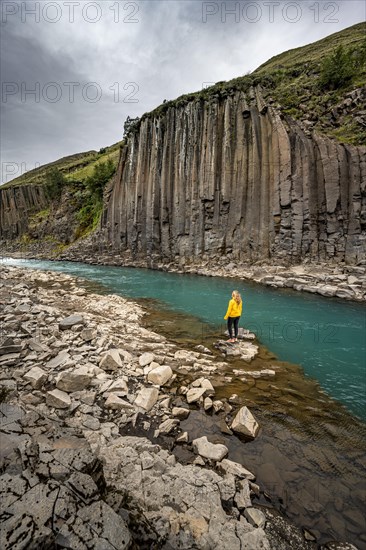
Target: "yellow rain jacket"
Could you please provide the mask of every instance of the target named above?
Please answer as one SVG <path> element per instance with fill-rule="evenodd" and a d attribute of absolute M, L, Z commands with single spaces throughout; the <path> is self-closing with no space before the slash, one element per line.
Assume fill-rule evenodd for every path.
<path fill-rule="evenodd" d="M 234 298 L 229 301 L 228 309 L 224 318 L 226 320 L 230 317 L 240 317 L 242 313 L 242 300 L 239 305 Z"/>

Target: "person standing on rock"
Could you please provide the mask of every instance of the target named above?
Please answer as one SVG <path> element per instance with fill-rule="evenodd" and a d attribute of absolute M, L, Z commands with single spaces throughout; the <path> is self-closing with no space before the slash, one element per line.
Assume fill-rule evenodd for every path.
<path fill-rule="evenodd" d="M 228 307 L 226 314 L 224 318 L 227 322 L 228 330 L 229 334 L 229 338 L 228 342 L 232 343 L 237 341 L 239 320 L 242 313 L 242 301 L 240 293 L 236 289 L 232 293 L 232 297 L 229 302 Z M 233 325 L 234 327 L 234 339 L 233 336 Z"/>

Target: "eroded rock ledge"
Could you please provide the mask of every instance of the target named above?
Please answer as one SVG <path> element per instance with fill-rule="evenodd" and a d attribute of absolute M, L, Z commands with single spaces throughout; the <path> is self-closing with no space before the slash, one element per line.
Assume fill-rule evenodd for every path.
<path fill-rule="evenodd" d="M 180 431 L 178 423 L 190 413 L 190 402 L 225 409 L 230 419 L 239 411 L 228 402 L 214 401 L 214 387 L 206 377 L 221 365 L 205 351 L 194 352 L 177 348 L 159 335 L 140 327 L 143 311 L 140 307 L 117 296 L 99 296 L 86 293 L 71 276 L 0 267 L 1 335 L 0 345 L 1 427 L 1 534 L 2 548 L 14 550 L 44 548 L 100 549 L 151 548 L 211 549 L 224 547 L 236 550 L 313 550 L 317 545 L 273 511 L 256 506 L 256 495 L 261 490 L 254 482 L 254 475 L 242 466 L 227 459 L 224 446 L 196 444 L 199 453 L 192 464 L 180 464 L 174 455 L 156 443 L 161 434 L 181 439 L 181 443 L 189 445 L 189 435 Z M 124 427 L 136 424 L 140 416 L 146 428 L 155 427 L 154 442 L 142 437 L 121 436 Z M 180 369 L 191 369 L 197 375 L 190 387 L 180 385 Z M 350 545 L 334 544 L 328 548 L 355 548 Z"/>

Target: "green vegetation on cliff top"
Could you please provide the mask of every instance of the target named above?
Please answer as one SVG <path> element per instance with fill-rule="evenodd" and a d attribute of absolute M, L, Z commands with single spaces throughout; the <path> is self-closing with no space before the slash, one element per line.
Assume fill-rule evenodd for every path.
<path fill-rule="evenodd" d="M 53 162 L 39 167 L 27 172 L 4 185 L 0 187 L 0 189 L 4 189 L 8 187 L 17 186 L 26 184 L 30 185 L 45 184 L 50 173 L 55 170 L 59 171 L 63 175 L 68 182 L 74 180 L 83 181 L 92 175 L 94 169 L 98 164 L 112 161 L 115 167 L 118 164 L 121 141 L 108 147 L 102 148 L 99 152 L 95 151 L 90 151 L 76 154 L 61 158 Z"/>
<path fill-rule="evenodd" d="M 227 81 L 219 82 L 212 86 L 194 93 L 183 95 L 172 101 L 166 101 L 150 113 L 145 113 L 140 120 L 163 115 L 170 107 L 183 107 L 193 101 L 215 101 L 226 98 L 238 91 L 248 92 L 251 87 L 261 85 L 265 98 L 269 99 L 285 113 L 294 118 L 314 121 L 313 129 L 319 132 L 335 138 L 342 142 L 357 145 L 366 145 L 366 130 L 364 125 L 355 122 L 353 113 L 343 113 L 334 125 L 329 114 L 351 91 L 366 86 L 366 23 L 360 23 L 311 44 L 284 52 L 272 58 L 250 74 Z M 130 131 L 137 131 L 140 121 L 137 121 Z"/>

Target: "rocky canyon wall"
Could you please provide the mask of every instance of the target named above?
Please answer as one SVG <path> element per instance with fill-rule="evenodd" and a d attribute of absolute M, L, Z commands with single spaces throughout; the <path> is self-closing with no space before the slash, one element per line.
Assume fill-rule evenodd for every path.
<path fill-rule="evenodd" d="M 0 240 L 11 240 L 20 237 L 27 229 L 30 216 L 46 207 L 48 203 L 45 192 L 44 187 L 40 185 L 24 185 L 16 187 L 8 187 L 4 189 L 0 188 Z"/>
<path fill-rule="evenodd" d="M 259 88 L 247 92 L 237 92 L 224 99 L 196 100 L 179 107 L 169 107 L 164 114 L 144 117 L 136 133 L 131 135 L 122 153 L 117 174 L 106 195 L 106 203 L 102 218 L 102 228 L 108 241 L 121 250 L 131 252 L 132 256 L 168 261 L 181 258 L 187 260 L 199 257 L 210 259 L 224 255 L 234 260 L 252 261 L 265 260 L 293 263 L 305 260 L 344 262 L 355 265 L 365 262 L 366 226 L 366 148 L 340 144 L 323 136 L 312 134 L 301 124 L 281 115 L 272 105 L 265 102 Z"/>

